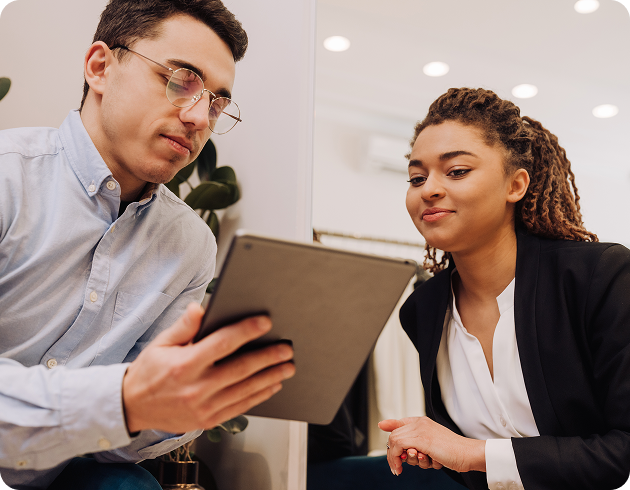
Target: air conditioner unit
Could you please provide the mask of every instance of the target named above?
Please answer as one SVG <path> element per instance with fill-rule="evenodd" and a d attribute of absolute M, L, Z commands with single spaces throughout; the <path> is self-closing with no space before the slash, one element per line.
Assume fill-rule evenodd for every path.
<path fill-rule="evenodd" d="M 396 137 L 377 134 L 373 134 L 368 138 L 367 153 L 367 160 L 371 168 L 376 169 L 400 172 L 406 174 L 408 173 L 408 160 L 404 157 L 411 151 L 409 141 L 403 138 Z"/>

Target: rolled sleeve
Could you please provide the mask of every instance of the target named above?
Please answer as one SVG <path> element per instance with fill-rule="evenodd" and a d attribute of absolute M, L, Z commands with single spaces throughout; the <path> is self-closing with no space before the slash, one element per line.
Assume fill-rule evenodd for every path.
<path fill-rule="evenodd" d="M 517 466 L 511 439 L 490 439 L 486 441 L 485 451 L 486 463 L 486 474 L 488 486 L 490 490 L 523 490 L 523 486 Z"/>

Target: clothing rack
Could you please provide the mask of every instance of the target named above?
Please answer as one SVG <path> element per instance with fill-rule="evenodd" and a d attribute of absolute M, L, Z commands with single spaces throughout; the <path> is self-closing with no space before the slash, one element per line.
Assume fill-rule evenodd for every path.
<path fill-rule="evenodd" d="M 315 230 L 314 228 L 313 232 L 317 237 L 328 236 L 355 240 L 381 243 L 405 246 L 414 247 L 418 247 L 424 250 L 425 243 L 421 242 L 405 241 L 385 238 L 366 236 L 358 234 L 354 234 L 322 230 Z"/>
<path fill-rule="evenodd" d="M 389 257 L 393 257 L 414 260 L 418 265 L 418 269 L 416 273 L 416 281 L 423 282 L 429 277 L 428 273 L 423 269 L 421 265 L 424 261 L 425 248 L 425 243 L 376 237 L 324 230 L 314 229 L 313 231 L 314 239 L 325 245 L 330 247 L 371 254 Z"/>

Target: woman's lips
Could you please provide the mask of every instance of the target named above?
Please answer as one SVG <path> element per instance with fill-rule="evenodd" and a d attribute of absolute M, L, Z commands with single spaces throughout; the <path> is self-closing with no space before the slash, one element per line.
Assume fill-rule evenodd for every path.
<path fill-rule="evenodd" d="M 422 213 L 422 220 L 428 222 L 435 222 L 453 213 L 454 212 L 449 210 L 438 208 L 429 208 Z"/>

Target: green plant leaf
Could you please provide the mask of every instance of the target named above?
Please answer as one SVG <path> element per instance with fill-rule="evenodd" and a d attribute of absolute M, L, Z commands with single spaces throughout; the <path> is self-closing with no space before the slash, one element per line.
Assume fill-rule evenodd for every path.
<path fill-rule="evenodd" d="M 206 223 L 207 223 L 216 239 L 218 240 L 218 237 L 220 228 L 220 224 L 218 218 L 218 217 L 214 211 L 210 211 L 210 213 L 207 219 L 206 218 Z"/>
<path fill-rule="evenodd" d="M 11 86 L 11 81 L 9 78 L 3 77 L 1 78 L 0 79 L 0 100 L 2 100 L 7 94 Z"/>
<path fill-rule="evenodd" d="M 212 442 L 220 442 L 221 440 L 221 433 L 219 429 L 217 428 L 213 428 L 215 429 L 210 429 L 205 431 L 207 438 Z"/>
<path fill-rule="evenodd" d="M 213 278 L 211 282 L 208 285 L 206 291 L 208 294 L 212 294 L 213 293 L 215 288 L 218 281 L 218 278 Z"/>
<path fill-rule="evenodd" d="M 180 182 L 177 181 L 177 177 L 174 178 L 174 179 L 164 185 L 178 197 L 180 197 L 180 193 L 179 188 Z"/>
<path fill-rule="evenodd" d="M 232 434 L 236 434 L 242 432 L 246 428 L 248 424 L 248 420 L 244 415 L 240 415 L 236 417 L 223 423 L 218 426 L 227 432 Z"/>
<path fill-rule="evenodd" d="M 211 210 L 224 208 L 234 203 L 233 197 L 234 191 L 230 186 L 222 183 L 210 181 L 201 183 L 188 194 L 185 201 L 191 208 L 196 209 Z"/>
<path fill-rule="evenodd" d="M 212 172 L 210 180 L 225 183 L 231 183 L 236 184 L 237 181 L 235 173 L 232 167 L 228 166 L 223 166 L 217 168 Z"/>
<path fill-rule="evenodd" d="M 211 176 L 216 169 L 217 155 L 215 144 L 209 139 L 197 158 L 198 175 L 201 182 L 212 180 Z"/>
<path fill-rule="evenodd" d="M 198 162 L 198 158 L 188 165 L 180 170 L 176 175 L 173 180 L 178 180 L 180 184 L 181 183 L 185 182 L 192 174 L 194 170 L 195 166 Z"/>

